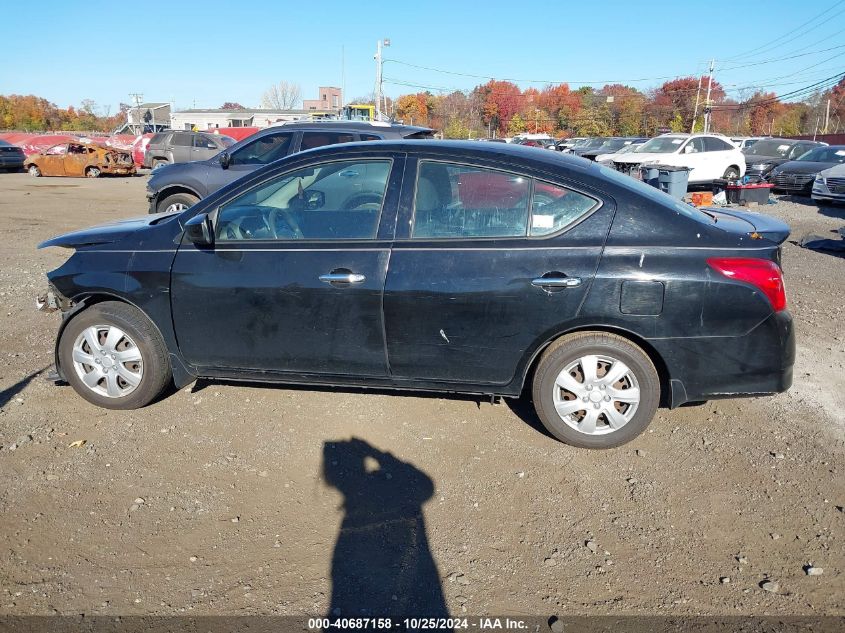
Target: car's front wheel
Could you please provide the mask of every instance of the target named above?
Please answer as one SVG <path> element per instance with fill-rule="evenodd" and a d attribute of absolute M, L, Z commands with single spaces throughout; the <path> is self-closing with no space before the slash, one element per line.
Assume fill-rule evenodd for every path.
<path fill-rule="evenodd" d="M 71 320 L 62 333 L 58 346 L 59 360 L 65 377 L 78 394 L 93 404 L 110 409 L 133 409 L 145 406 L 159 396 L 171 379 L 171 371 L 166 347 L 157 329 L 143 313 L 135 307 L 117 302 L 102 302 L 82 311 Z"/>
<path fill-rule="evenodd" d="M 180 212 L 197 203 L 200 199 L 193 195 L 185 193 L 176 193 L 166 197 L 155 206 L 158 213 L 165 213 Z"/>
<path fill-rule="evenodd" d="M 34 177 L 40 177 L 42 174 L 39 167 L 34 164 L 30 164 L 27 170 L 30 175 Z"/>
<path fill-rule="evenodd" d="M 658 374 L 649 356 L 640 348 L 627 339 L 617 335 L 600 332 L 584 332 L 563 337 L 549 346 L 542 355 L 536 370 L 532 387 L 534 407 L 542 423 L 551 434 L 565 443 L 578 447 L 604 449 L 621 445 L 633 439 L 647 427 L 656 412 L 660 398 L 660 382 Z"/>

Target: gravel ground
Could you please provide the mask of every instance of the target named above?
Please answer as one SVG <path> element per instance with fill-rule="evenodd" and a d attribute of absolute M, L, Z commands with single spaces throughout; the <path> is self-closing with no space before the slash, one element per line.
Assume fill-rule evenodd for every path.
<path fill-rule="evenodd" d="M 24 174 L 2 174 L 0 180 L 0 472 L 0 614 L 354 614 L 386 604 L 472 614 L 845 614 L 845 392 L 843 388 L 845 259 L 785 244 L 784 261 L 791 310 L 796 317 L 799 346 L 794 388 L 777 397 L 716 402 L 659 413 L 649 431 L 629 445 L 603 453 L 574 449 L 548 438 L 523 402 L 494 405 L 471 398 L 203 383 L 182 390 L 141 411 L 101 410 L 44 380 L 59 316 L 34 312 L 33 298 L 44 286 L 44 276 L 69 254 L 59 249 L 35 250 L 37 242 L 64 231 L 145 212 L 144 177 L 96 180 L 31 178 Z M 761 210 L 790 222 L 794 241 L 806 233 L 826 233 L 845 224 L 844 208 L 819 208 L 806 199 L 783 197 Z"/>

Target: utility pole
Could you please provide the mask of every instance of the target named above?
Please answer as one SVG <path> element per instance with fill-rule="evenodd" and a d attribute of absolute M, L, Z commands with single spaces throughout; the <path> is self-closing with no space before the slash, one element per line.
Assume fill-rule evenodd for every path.
<path fill-rule="evenodd" d="M 697 88 L 695 105 L 694 108 L 694 114 L 690 131 L 690 134 L 693 134 L 697 117 L 697 113 L 699 105 L 700 93 L 701 87 L 702 77 L 703 76 L 699 75 L 698 88 Z"/>
<path fill-rule="evenodd" d="M 143 101 L 143 93 L 130 93 L 129 95 L 134 101 L 136 106 L 136 110 L 138 130 L 137 134 L 143 134 L 144 127 L 142 121 L 141 109 L 141 105 Z"/>
<path fill-rule="evenodd" d="M 342 45 L 341 54 L 341 62 L 342 80 L 340 105 L 341 111 L 345 105 L 346 89 L 345 61 L 345 45 Z"/>
<path fill-rule="evenodd" d="M 704 113 L 705 115 L 704 132 L 709 134 L 710 128 L 711 105 L 710 101 L 712 84 L 712 78 L 715 60 L 711 59 L 709 69 L 708 80 L 708 84 L 706 96 Z"/>
<path fill-rule="evenodd" d="M 382 69 L 382 46 L 389 47 L 390 45 L 390 39 L 385 38 L 384 41 L 380 39 L 377 43 L 377 51 L 375 56 L 376 64 L 376 85 L 375 98 L 376 120 L 381 120 L 382 108 L 382 86 L 383 82 Z"/>
<path fill-rule="evenodd" d="M 830 115 L 830 106 L 831 100 L 828 98 L 826 108 L 825 121 L 823 130 L 823 134 L 827 134 L 828 130 Z"/>

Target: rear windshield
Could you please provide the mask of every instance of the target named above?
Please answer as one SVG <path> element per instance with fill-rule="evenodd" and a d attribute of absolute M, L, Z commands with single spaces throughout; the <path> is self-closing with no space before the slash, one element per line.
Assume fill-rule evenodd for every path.
<path fill-rule="evenodd" d="M 779 140 L 761 140 L 746 148 L 745 152 L 747 155 L 772 156 L 786 157 L 789 152 L 795 143 L 794 142 Z"/>
<path fill-rule="evenodd" d="M 403 138 L 408 139 L 433 139 L 434 135 L 433 130 L 421 130 L 407 135 L 403 135 Z"/>

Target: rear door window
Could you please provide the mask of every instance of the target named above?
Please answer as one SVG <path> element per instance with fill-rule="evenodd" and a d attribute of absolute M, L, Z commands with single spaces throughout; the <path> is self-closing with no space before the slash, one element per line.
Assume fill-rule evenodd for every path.
<path fill-rule="evenodd" d="M 418 172 L 412 237 L 440 239 L 449 238 L 455 239 L 501 237 L 521 237 L 527 235 L 528 215 L 532 179 L 509 172 L 471 166 L 430 161 L 421 161 Z"/>
<path fill-rule="evenodd" d="M 709 152 L 712 151 L 723 151 L 735 149 L 736 148 L 725 141 L 720 139 L 712 137 L 705 137 L 704 140 L 705 150 Z"/>
<path fill-rule="evenodd" d="M 355 140 L 354 135 L 350 133 L 323 131 L 304 131 L 302 137 L 300 149 L 302 151 L 328 145 L 351 142 Z"/>
<path fill-rule="evenodd" d="M 599 201 L 581 193 L 573 191 L 564 187 L 540 181 L 535 181 L 531 209 L 530 235 L 535 237 L 555 233 L 583 217 L 599 206 Z"/>

